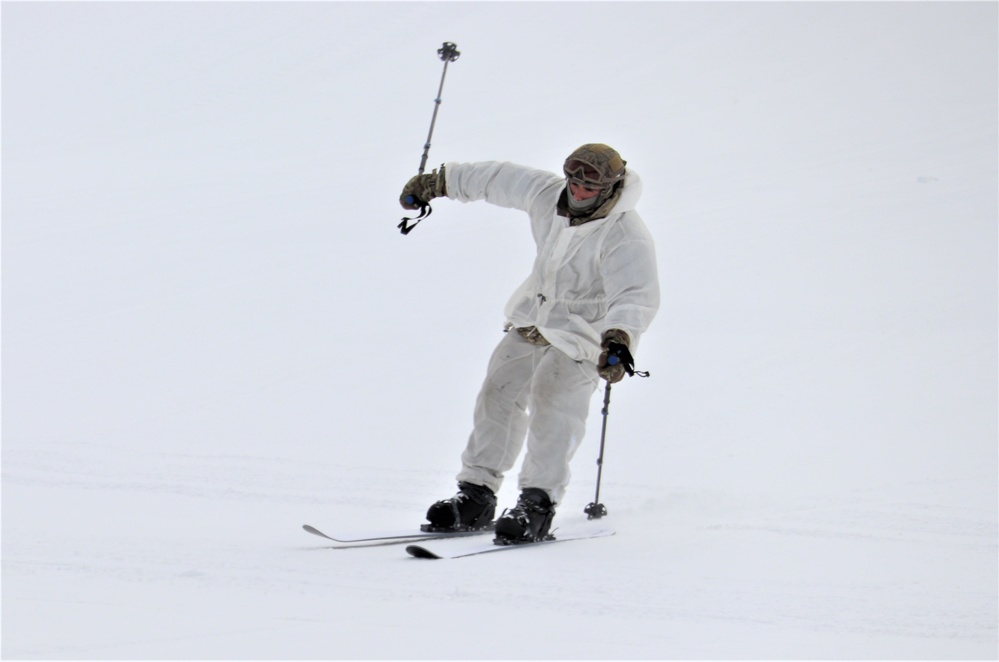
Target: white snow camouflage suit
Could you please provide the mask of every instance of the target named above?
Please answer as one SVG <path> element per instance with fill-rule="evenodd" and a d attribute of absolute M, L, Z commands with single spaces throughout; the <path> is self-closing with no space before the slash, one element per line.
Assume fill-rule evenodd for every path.
<path fill-rule="evenodd" d="M 567 217 L 558 215 L 558 201 L 567 184 L 564 176 L 505 162 L 445 163 L 446 197 L 463 202 L 482 201 L 527 212 L 538 253 L 531 274 L 512 296 L 505 310 L 508 332 L 494 351 L 474 410 L 474 426 L 462 458 L 458 480 L 483 485 L 498 493 L 504 474 L 513 467 L 527 438 L 527 450 L 519 477 L 519 488 L 543 488 L 555 504 L 561 501 L 570 479 L 570 462 L 583 437 L 590 401 L 599 381 L 597 370 L 602 333 L 612 328 L 629 333 L 632 353 L 660 307 L 659 286 L 653 239 L 635 209 L 642 190 L 641 179 L 629 168 L 620 196 L 606 217 L 572 227 Z M 536 327 L 547 343 L 535 345 L 513 329 Z"/>

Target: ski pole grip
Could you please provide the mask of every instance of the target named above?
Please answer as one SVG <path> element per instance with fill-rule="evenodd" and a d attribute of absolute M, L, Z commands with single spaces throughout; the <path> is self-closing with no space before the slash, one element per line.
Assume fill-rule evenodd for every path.
<path fill-rule="evenodd" d="M 610 354 L 607 359 L 607 365 L 613 366 L 619 364 L 621 359 L 615 354 Z"/>
<path fill-rule="evenodd" d="M 414 205 L 423 208 L 429 204 L 416 196 L 412 194 L 407 194 L 404 199 L 404 202 L 408 205 Z"/>

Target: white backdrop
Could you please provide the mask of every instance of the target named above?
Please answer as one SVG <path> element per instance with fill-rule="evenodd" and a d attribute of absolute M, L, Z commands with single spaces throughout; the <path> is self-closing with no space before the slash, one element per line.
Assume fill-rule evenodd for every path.
<path fill-rule="evenodd" d="M 3 158 L 3 654 L 13 658 L 415 658 L 996 657 L 997 649 L 997 6 L 993 3 L 8 3 L 2 12 Z M 333 553 L 297 528 L 306 521 L 330 531 L 416 525 L 431 501 L 450 494 L 487 357 L 500 335 L 503 305 L 534 259 L 526 218 L 515 212 L 443 200 L 411 236 L 399 235 L 398 191 L 418 166 L 441 70 L 435 50 L 456 41 L 462 57 L 450 66 L 429 161 L 499 159 L 558 170 L 566 153 L 586 141 L 617 147 L 646 183 L 639 210 L 656 236 L 665 303 L 637 358 L 653 377 L 615 388 L 602 495 L 617 537 L 430 566 L 403 558 L 398 548 Z M 600 408 L 595 395 L 590 429 L 557 522 L 574 523 L 593 494 Z"/>

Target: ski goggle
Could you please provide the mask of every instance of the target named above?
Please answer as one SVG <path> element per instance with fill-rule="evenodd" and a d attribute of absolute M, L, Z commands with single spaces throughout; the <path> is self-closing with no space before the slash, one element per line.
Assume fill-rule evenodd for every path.
<path fill-rule="evenodd" d="M 564 164 L 564 174 L 570 182 L 591 190 L 598 190 L 606 187 L 602 176 L 598 170 L 592 165 L 579 160 L 570 160 Z"/>

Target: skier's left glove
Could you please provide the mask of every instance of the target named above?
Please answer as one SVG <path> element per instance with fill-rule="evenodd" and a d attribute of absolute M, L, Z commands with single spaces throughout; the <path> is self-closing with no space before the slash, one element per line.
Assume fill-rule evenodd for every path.
<path fill-rule="evenodd" d="M 629 352 L 630 338 L 626 332 L 618 329 L 611 329 L 603 333 L 601 346 L 603 350 L 599 357 L 597 366 L 600 377 L 612 384 L 621 381 L 627 373 L 634 374 L 634 360 Z"/>
<path fill-rule="evenodd" d="M 429 174 L 416 175 L 410 179 L 404 187 L 400 196 L 400 204 L 405 209 L 414 210 L 419 209 L 435 198 L 446 196 L 446 189 L 444 168 L 443 164 L 439 170 L 434 170 Z"/>

